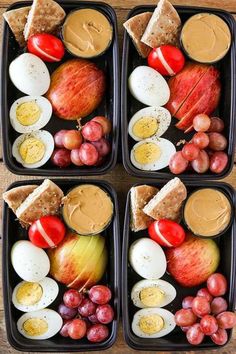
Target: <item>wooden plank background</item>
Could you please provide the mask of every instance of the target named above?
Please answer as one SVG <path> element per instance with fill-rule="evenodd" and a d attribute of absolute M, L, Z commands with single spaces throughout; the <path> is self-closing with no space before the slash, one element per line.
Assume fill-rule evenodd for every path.
<path fill-rule="evenodd" d="M 116 189 L 119 197 L 121 217 L 121 229 L 123 225 L 122 223 L 125 200 L 128 189 L 135 183 L 140 182 L 140 179 L 128 175 L 121 164 L 118 164 L 113 171 L 103 176 L 98 177 L 98 179 L 110 181 Z M 156 4 L 157 1 L 150 0 L 146 1 L 136 0 L 109 0 L 105 1 L 115 8 L 117 14 L 118 20 L 120 47 L 122 50 L 122 43 L 123 29 L 122 24 L 125 20 L 130 9 L 139 5 Z M 218 8 L 226 10 L 236 16 L 236 0 L 172 0 L 172 4 L 181 5 L 200 6 L 205 7 Z M 23 176 L 17 176 L 8 171 L 4 165 L 2 158 L 1 143 L 0 146 L 0 197 L 9 184 L 17 180 L 32 179 L 37 179 L 37 177 Z M 2 285 L 0 280 L 0 354 L 15 354 L 19 352 L 10 347 L 6 338 L 4 317 L 2 295 Z M 128 347 L 123 340 L 122 327 L 120 323 L 117 341 L 113 347 L 106 351 L 109 354 L 131 354 L 136 352 Z M 216 351 L 212 351 L 212 353 L 225 354 L 236 354 L 236 330 L 235 330 L 231 341 L 226 347 L 220 348 Z M 224 181 L 230 183 L 236 190 L 236 164 L 231 173 Z M 0 16 L 13 1 L 7 0 L 0 0 Z M 205 354 L 210 353 L 207 351 L 196 351 L 195 354 Z M 2 37 L 2 17 L 1 15 L 0 32 L 0 37 Z M 2 219 L 2 209 L 0 205 L 0 219 Z M 150 352 L 140 352 L 140 354 L 144 353 L 148 354 Z M 186 354 L 186 352 L 182 352 L 182 354 Z"/>

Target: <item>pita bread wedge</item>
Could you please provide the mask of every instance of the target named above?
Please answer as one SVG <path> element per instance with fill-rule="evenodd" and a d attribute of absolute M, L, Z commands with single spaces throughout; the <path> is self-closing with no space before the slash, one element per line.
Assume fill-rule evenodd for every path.
<path fill-rule="evenodd" d="M 26 26 L 25 24 L 24 35 L 26 41 L 30 36 L 35 34 L 44 32 L 48 33 L 52 33 L 56 31 L 58 27 L 62 22 L 65 17 L 65 12 L 59 4 L 52 0 L 34 0 L 30 11 L 28 16 Z"/>
<path fill-rule="evenodd" d="M 17 41 L 22 48 L 25 44 L 25 41 L 23 33 L 25 25 L 26 25 L 28 15 L 30 10 L 30 6 L 26 7 L 24 7 L 7 11 L 8 12 L 3 13 L 3 16 L 5 20 L 8 24 L 12 31 Z"/>
<path fill-rule="evenodd" d="M 146 58 L 151 51 L 153 49 L 141 42 L 141 39 L 144 33 L 149 21 L 152 16 L 152 12 L 145 12 L 132 17 L 132 18 L 128 19 L 123 25 L 132 39 L 135 46 L 139 54 L 144 58 Z"/>
<path fill-rule="evenodd" d="M 160 0 L 154 12 L 141 39 L 141 41 L 150 47 L 155 48 L 165 44 L 171 44 L 179 47 L 179 38 L 181 26 L 181 21 L 179 16 L 176 10 L 168 0 Z"/>
<path fill-rule="evenodd" d="M 38 186 L 36 185 L 27 185 L 25 186 L 21 186 L 13 188 L 3 193 L 3 200 L 8 204 L 9 208 L 13 210 L 13 211 L 15 214 L 17 209 L 24 201 Z"/>

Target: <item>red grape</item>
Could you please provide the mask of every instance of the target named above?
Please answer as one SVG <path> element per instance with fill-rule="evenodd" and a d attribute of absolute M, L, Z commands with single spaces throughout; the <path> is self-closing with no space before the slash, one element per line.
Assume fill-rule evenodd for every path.
<path fill-rule="evenodd" d="M 108 140 L 104 138 L 102 138 L 99 140 L 91 143 L 96 147 L 96 148 L 100 156 L 103 157 L 109 154 L 111 150 L 110 144 Z"/>
<path fill-rule="evenodd" d="M 200 324 L 200 326 L 202 331 L 205 335 L 209 335 L 209 336 L 215 333 L 218 329 L 218 325 L 216 320 L 214 316 L 210 315 L 206 315 L 201 319 Z"/>
<path fill-rule="evenodd" d="M 83 143 L 80 148 L 79 151 L 79 156 L 81 161 L 86 165 L 91 166 L 96 164 L 99 158 L 99 155 L 97 149 L 90 143 Z"/>
<path fill-rule="evenodd" d="M 109 330 L 108 330 L 107 326 L 106 326 L 102 324 L 95 324 L 90 327 L 87 332 L 87 339 L 91 342 L 97 343 L 102 341 L 106 339 L 107 338 L 109 334 Z"/>
<path fill-rule="evenodd" d="M 205 150 L 200 150 L 200 152 L 198 158 L 191 162 L 191 164 L 195 172 L 196 171 L 198 173 L 203 173 L 207 171 L 209 167 L 209 157 Z"/>
<path fill-rule="evenodd" d="M 97 163 L 96 162 L 95 166 L 100 166 L 104 163 L 105 159 L 104 157 L 100 156 L 99 157 Z"/>
<path fill-rule="evenodd" d="M 64 148 L 63 140 L 64 138 L 65 133 L 67 133 L 67 130 L 61 130 L 57 132 L 54 136 L 54 138 L 55 146 L 59 148 Z"/>
<path fill-rule="evenodd" d="M 83 141 L 83 139 L 80 131 L 76 130 L 69 130 L 64 134 L 63 139 L 63 143 L 64 147 L 70 150 L 76 149 L 80 147 Z"/>
<path fill-rule="evenodd" d="M 107 118 L 103 116 L 97 116 L 93 118 L 92 121 L 94 121 L 100 124 L 101 124 L 103 131 L 103 135 L 108 135 L 110 133 L 112 126 L 111 121 Z"/>
<path fill-rule="evenodd" d="M 204 297 L 208 300 L 207 301 L 211 302 L 213 299 L 213 297 L 209 292 L 207 288 L 201 288 L 199 291 L 198 289 L 197 296 Z"/>
<path fill-rule="evenodd" d="M 223 151 L 227 146 L 227 139 L 221 134 L 216 132 L 212 132 L 208 134 L 209 138 L 209 143 L 208 147 L 213 150 L 216 151 Z"/>
<path fill-rule="evenodd" d="M 70 289 L 64 293 L 63 300 L 65 305 L 70 308 L 77 308 L 81 303 L 83 299 L 83 295 L 81 293 L 74 289 Z"/>
<path fill-rule="evenodd" d="M 169 166 L 170 170 L 173 174 L 179 174 L 183 172 L 187 169 L 188 165 L 188 161 L 184 158 L 181 151 L 178 151 L 172 156 L 169 162 Z"/>
<path fill-rule="evenodd" d="M 202 317 L 208 314 L 210 314 L 211 310 L 210 308 L 210 304 L 208 300 L 204 297 L 196 296 L 198 297 L 195 297 L 192 303 L 192 310 L 195 315 L 199 317 Z"/>
<path fill-rule="evenodd" d="M 192 306 L 192 302 L 194 298 L 193 296 L 186 296 L 183 300 L 182 302 L 182 306 L 184 309 L 191 308 Z"/>
<path fill-rule="evenodd" d="M 219 152 L 214 152 L 210 158 L 210 170 L 214 173 L 220 173 L 226 168 L 228 161 L 228 156 L 225 152 L 221 152 L 221 151 Z"/>
<path fill-rule="evenodd" d="M 217 117 L 210 117 L 211 121 L 210 128 L 209 126 L 208 132 L 218 132 L 218 133 L 222 132 L 224 128 L 224 124 L 223 120 Z"/>
<path fill-rule="evenodd" d="M 107 286 L 103 285 L 94 285 L 89 291 L 89 297 L 91 300 L 93 302 L 97 304 L 102 305 L 107 303 L 110 301 L 111 297 L 112 296 L 111 291 Z"/>
<path fill-rule="evenodd" d="M 182 326 L 180 327 L 183 332 L 187 332 L 188 330 L 191 326 L 186 326 L 184 327 Z"/>
<path fill-rule="evenodd" d="M 218 324 L 220 328 L 225 329 L 230 329 L 236 326 L 236 314 L 232 312 L 228 311 L 226 311 L 217 315 L 216 319 Z"/>
<path fill-rule="evenodd" d="M 211 303 L 211 312 L 215 315 L 219 314 L 220 313 L 227 310 L 228 306 L 227 301 L 223 298 L 221 297 L 217 297 L 213 299 Z"/>
<path fill-rule="evenodd" d="M 70 338 L 75 339 L 75 340 L 83 338 L 86 334 L 87 328 L 87 326 L 84 320 L 80 319 L 74 319 L 69 326 L 68 333 Z"/>
<path fill-rule="evenodd" d="M 66 320 L 63 324 L 63 325 L 60 331 L 61 336 L 66 337 L 70 336 L 69 335 L 68 332 L 69 326 L 72 322 L 72 320 Z"/>
<path fill-rule="evenodd" d="M 198 156 L 200 151 L 199 148 L 192 143 L 189 143 L 185 144 L 182 150 L 182 154 L 185 159 L 189 161 L 191 161 L 195 160 Z"/>
<path fill-rule="evenodd" d="M 199 114 L 195 116 L 193 120 L 193 125 L 194 129 L 198 132 L 205 132 L 209 129 L 211 122 L 210 118 L 205 114 Z"/>
<path fill-rule="evenodd" d="M 228 338 L 228 335 L 226 330 L 224 329 L 219 328 L 217 332 L 212 335 L 211 334 L 211 339 L 215 344 L 219 345 L 223 345 L 227 342 Z"/>
<path fill-rule="evenodd" d="M 197 317 L 193 312 L 191 309 L 179 309 L 175 314 L 175 321 L 178 326 L 184 327 L 193 325 L 197 321 Z"/>
<path fill-rule="evenodd" d="M 214 296 L 221 296 L 225 294 L 227 290 L 227 281 L 225 277 L 221 274 L 219 273 L 214 273 L 208 278 L 207 283 L 207 287 L 210 293 Z"/>
<path fill-rule="evenodd" d="M 87 317 L 95 313 L 96 309 L 96 305 L 89 299 L 85 298 L 85 300 L 84 298 L 78 308 L 78 311 L 81 316 L 86 317 Z"/>
<path fill-rule="evenodd" d="M 68 320 L 74 318 L 77 314 L 77 309 L 75 308 L 70 308 L 65 305 L 63 304 L 64 303 L 60 304 L 58 308 L 58 312 L 63 319 Z"/>
<path fill-rule="evenodd" d="M 106 305 L 99 305 L 96 310 L 96 315 L 99 322 L 103 324 L 107 324 L 111 322 L 114 318 L 114 311 L 110 305 L 108 304 L 104 304 Z"/>
<path fill-rule="evenodd" d="M 89 316 L 88 315 L 88 319 L 92 324 L 96 324 L 100 322 L 98 321 L 96 313 L 94 314 L 93 314 Z"/>
<path fill-rule="evenodd" d="M 209 143 L 209 138 L 207 134 L 203 132 L 199 132 L 195 134 L 194 135 L 192 141 L 199 149 L 203 149 L 207 147 Z"/>
<path fill-rule="evenodd" d="M 82 134 L 84 138 L 85 139 L 92 142 L 92 141 L 96 141 L 101 139 L 103 135 L 103 129 L 101 124 L 95 121 L 90 121 L 84 125 L 81 131 Z"/>
<path fill-rule="evenodd" d="M 71 151 L 70 156 L 72 163 L 76 165 L 77 166 L 82 166 L 85 164 L 81 161 L 80 156 L 80 152 L 79 154 L 80 149 L 74 149 L 72 150 Z"/>
<path fill-rule="evenodd" d="M 187 332 L 186 336 L 189 343 L 193 345 L 198 345 L 203 342 L 204 337 L 204 333 L 202 331 L 199 323 L 197 323 L 192 326 L 191 326 Z"/>
<path fill-rule="evenodd" d="M 61 149 L 55 149 L 51 157 L 51 160 L 53 164 L 61 168 L 63 168 L 67 167 L 71 164 L 70 151 L 64 148 L 59 148 Z"/>

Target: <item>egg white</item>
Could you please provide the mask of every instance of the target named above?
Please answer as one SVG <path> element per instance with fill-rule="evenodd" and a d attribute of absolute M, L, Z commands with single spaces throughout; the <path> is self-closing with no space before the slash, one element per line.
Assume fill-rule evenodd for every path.
<path fill-rule="evenodd" d="M 140 141 L 134 145 L 130 153 L 130 157 L 132 164 L 140 170 L 155 171 L 162 169 L 168 166 L 171 158 L 174 154 L 176 151 L 176 149 L 173 143 L 166 139 L 162 138 L 149 138 Z M 151 142 L 155 144 L 159 147 L 161 151 L 161 155 L 159 159 L 153 163 L 143 164 L 141 164 L 137 161 L 136 160 L 134 154 L 135 150 L 138 146 Z"/>
<path fill-rule="evenodd" d="M 173 331 L 176 325 L 175 322 L 174 315 L 169 311 L 165 309 L 159 308 L 145 308 L 136 312 L 133 318 L 132 325 L 132 330 L 136 336 L 143 338 L 159 338 L 164 336 L 168 334 Z M 163 318 L 164 322 L 164 328 L 158 332 L 150 335 L 143 332 L 141 330 L 139 326 L 139 322 L 141 318 L 141 317 L 149 315 L 153 315 L 151 314 L 157 314 Z"/>
<path fill-rule="evenodd" d="M 33 305 L 24 305 L 18 302 L 17 297 L 17 292 L 20 287 L 27 282 L 23 281 L 21 282 L 14 288 L 12 296 L 12 301 L 15 307 L 19 310 L 24 312 L 28 312 L 40 310 L 45 308 L 49 306 L 56 298 L 59 292 L 59 288 L 57 282 L 51 278 L 45 277 L 45 278 L 38 282 L 37 283 L 41 286 L 42 290 L 42 296 L 38 303 L 37 303 Z"/>
<path fill-rule="evenodd" d="M 173 301 L 175 299 L 176 295 L 176 290 L 171 284 L 166 281 L 160 279 L 150 280 L 145 280 L 147 279 L 137 282 L 133 287 L 131 293 L 131 298 L 135 306 L 140 308 L 151 307 L 153 306 L 146 306 L 141 302 L 140 297 L 140 293 L 143 289 L 147 288 L 151 288 L 155 287 L 160 289 L 160 290 L 164 292 L 164 296 L 162 301 L 159 305 L 158 307 L 163 307 L 167 305 Z"/>
<path fill-rule="evenodd" d="M 56 311 L 49 309 L 42 309 L 42 310 L 30 312 L 26 313 L 21 316 L 17 322 L 17 328 L 20 333 L 25 337 L 29 339 L 37 340 L 41 340 L 50 338 L 54 336 L 55 334 L 59 332 L 63 324 L 63 321 L 61 317 Z M 27 334 L 23 327 L 24 322 L 29 319 L 31 319 L 32 318 L 37 318 L 42 319 L 46 321 L 48 325 L 48 329 L 47 332 L 41 335 L 35 336 L 31 336 Z"/>
<path fill-rule="evenodd" d="M 53 136 L 47 131 L 43 130 L 39 130 L 34 132 L 20 135 L 14 142 L 12 148 L 12 154 L 18 162 L 22 164 L 24 167 L 29 168 L 37 168 L 43 166 L 50 158 L 53 152 L 54 148 L 54 141 Z M 31 137 L 32 137 L 42 141 L 45 147 L 45 153 L 42 159 L 36 163 L 30 164 L 25 163 L 21 157 L 19 150 L 20 146 L 23 142 L 25 140 Z"/>
<path fill-rule="evenodd" d="M 52 108 L 51 104 L 45 97 L 39 96 L 25 96 L 16 100 L 12 105 L 9 112 L 11 125 L 17 132 L 22 133 L 29 133 L 40 129 L 44 127 L 49 121 L 51 117 L 52 113 Z M 21 104 L 30 101 L 35 101 L 40 108 L 41 112 L 41 114 L 37 122 L 31 125 L 27 126 L 21 124 L 18 120 L 16 115 L 16 111 L 17 107 Z"/>

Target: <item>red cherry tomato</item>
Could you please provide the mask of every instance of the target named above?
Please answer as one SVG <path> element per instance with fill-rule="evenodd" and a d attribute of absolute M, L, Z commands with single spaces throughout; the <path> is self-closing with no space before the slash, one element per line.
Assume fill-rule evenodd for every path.
<path fill-rule="evenodd" d="M 181 71 L 184 66 L 185 62 L 185 58 L 180 49 L 174 46 L 170 45 L 163 45 L 161 46 L 153 49 L 149 55 L 148 58 L 148 65 L 159 72 L 161 74 L 166 76 L 172 76 L 176 74 L 180 71 Z"/>
<path fill-rule="evenodd" d="M 61 60 L 64 55 L 65 51 L 64 46 L 61 40 L 54 36 L 50 34 L 44 33 L 39 33 L 41 34 L 37 34 L 33 35 L 28 39 L 27 46 L 29 52 L 37 56 L 43 60 L 47 62 L 57 62 Z"/>
<path fill-rule="evenodd" d="M 42 248 L 52 248 L 58 245 L 59 242 L 61 242 L 65 235 L 66 231 L 65 225 L 64 224 L 58 217 L 54 216 L 44 216 L 34 222 L 30 227 L 28 233 L 30 241 L 36 246 Z"/>
<path fill-rule="evenodd" d="M 183 228 L 177 223 L 173 221 L 165 219 L 161 219 L 163 220 L 155 221 L 149 226 L 148 231 L 150 237 L 155 241 L 162 246 L 171 247 L 176 247 L 180 245 L 184 241 L 185 237 L 185 232 Z"/>

